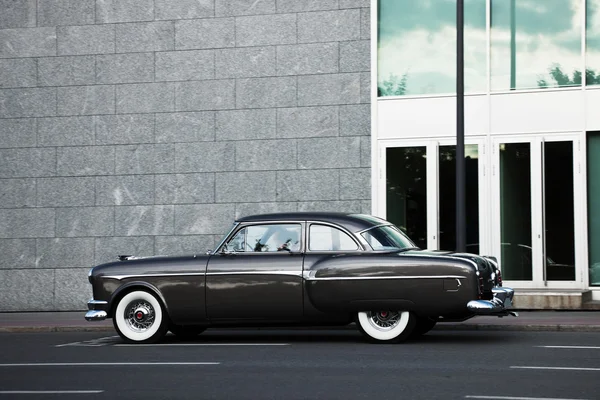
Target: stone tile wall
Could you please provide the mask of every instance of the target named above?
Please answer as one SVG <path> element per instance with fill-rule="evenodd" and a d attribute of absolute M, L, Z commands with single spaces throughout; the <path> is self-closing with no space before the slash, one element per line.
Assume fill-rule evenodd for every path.
<path fill-rule="evenodd" d="M 0 311 L 84 310 L 91 293 L 86 274 L 92 265 L 116 259 L 117 254 L 147 255 L 202 252 L 214 246 L 236 217 L 261 212 L 319 210 L 370 212 L 370 0 L 0 0 Z"/>

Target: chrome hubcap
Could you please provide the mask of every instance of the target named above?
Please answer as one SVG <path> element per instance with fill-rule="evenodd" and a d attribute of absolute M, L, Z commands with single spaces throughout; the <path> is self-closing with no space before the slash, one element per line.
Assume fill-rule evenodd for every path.
<path fill-rule="evenodd" d="M 400 322 L 401 313 L 394 311 L 380 311 L 376 312 L 368 312 L 369 323 L 375 328 L 381 331 L 387 331 L 392 329 L 396 327 Z"/>
<path fill-rule="evenodd" d="M 125 315 L 125 319 L 130 329 L 136 332 L 143 332 L 149 329 L 154 324 L 155 316 L 155 311 L 152 305 L 144 300 L 138 300 L 130 303 L 126 309 Z"/>

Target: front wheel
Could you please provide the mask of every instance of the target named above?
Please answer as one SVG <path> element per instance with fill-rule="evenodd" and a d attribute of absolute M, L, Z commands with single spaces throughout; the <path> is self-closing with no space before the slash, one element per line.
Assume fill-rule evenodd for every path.
<path fill-rule="evenodd" d="M 401 342 L 409 338 L 416 325 L 416 317 L 413 312 L 405 311 L 368 311 L 366 312 L 358 312 L 357 319 L 357 324 L 361 333 L 367 337 L 371 342 L 378 343 L 394 343 Z"/>
<path fill-rule="evenodd" d="M 118 303 L 113 318 L 113 324 L 118 334 L 126 341 L 132 343 L 154 343 L 161 339 L 166 334 L 168 326 L 167 322 L 168 318 L 159 301 L 155 296 L 145 291 L 134 291 L 125 295 Z"/>

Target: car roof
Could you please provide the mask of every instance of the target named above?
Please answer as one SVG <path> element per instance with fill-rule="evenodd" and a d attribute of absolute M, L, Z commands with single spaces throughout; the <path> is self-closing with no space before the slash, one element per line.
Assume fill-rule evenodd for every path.
<path fill-rule="evenodd" d="M 371 215 L 354 213 L 330 212 L 284 212 L 280 213 L 256 214 L 239 218 L 235 221 L 242 223 L 248 222 L 277 221 L 314 221 L 327 222 L 339 225 L 347 229 L 352 232 L 356 232 L 371 228 L 378 225 L 390 223 L 388 221 Z"/>

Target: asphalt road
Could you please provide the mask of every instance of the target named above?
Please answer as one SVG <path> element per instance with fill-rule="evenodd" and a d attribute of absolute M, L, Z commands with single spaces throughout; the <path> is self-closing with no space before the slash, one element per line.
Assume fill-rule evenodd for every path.
<path fill-rule="evenodd" d="M 467 398 L 500 399 L 550 398 L 555 399 L 600 399 L 600 333 L 574 332 L 433 331 L 419 340 L 397 345 L 375 345 L 366 343 L 357 332 L 345 330 L 308 330 L 304 331 L 268 330 L 206 331 L 194 341 L 180 342 L 170 335 L 159 345 L 126 345 L 117 337 L 101 333 L 0 333 L 0 399 L 260 399 L 463 399 Z"/>

